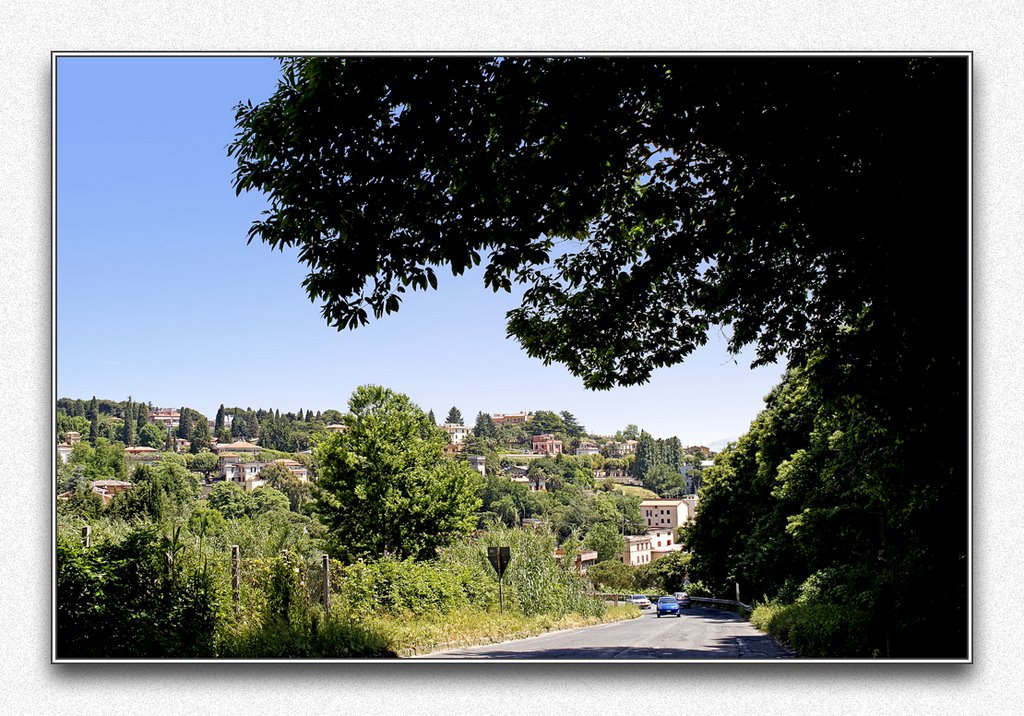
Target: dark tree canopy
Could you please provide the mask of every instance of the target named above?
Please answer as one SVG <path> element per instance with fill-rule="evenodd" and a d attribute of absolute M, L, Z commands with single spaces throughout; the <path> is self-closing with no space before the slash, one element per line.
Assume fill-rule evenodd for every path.
<path fill-rule="evenodd" d="M 446 417 L 445 422 L 449 424 L 457 424 L 461 425 L 463 422 L 463 417 L 460 410 L 457 407 L 453 406 L 449 411 Z"/>
<path fill-rule="evenodd" d="M 731 350 L 755 344 L 759 364 L 811 348 L 866 311 L 927 331 L 966 324 L 967 64 L 966 57 L 795 57 L 519 57 L 293 58 L 284 61 L 278 90 L 266 103 L 237 107 L 237 134 L 229 150 L 237 160 L 236 191 L 264 191 L 271 207 L 248 233 L 273 247 L 296 246 L 309 271 L 304 285 L 331 325 L 353 328 L 398 309 L 406 291 L 436 287 L 436 268 L 459 274 L 482 263 L 486 285 L 495 290 L 525 284 L 523 304 L 509 314 L 508 330 L 535 358 L 563 363 L 592 389 L 643 383 L 655 367 L 679 363 L 718 325 L 729 325 Z"/>

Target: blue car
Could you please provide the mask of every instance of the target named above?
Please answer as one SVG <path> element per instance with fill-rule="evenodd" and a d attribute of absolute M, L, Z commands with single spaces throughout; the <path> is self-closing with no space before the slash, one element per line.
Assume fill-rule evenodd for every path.
<path fill-rule="evenodd" d="M 659 598 L 656 606 L 657 612 L 657 617 L 661 617 L 664 614 L 671 614 L 679 617 L 681 616 L 679 600 L 672 596 L 664 596 Z"/>

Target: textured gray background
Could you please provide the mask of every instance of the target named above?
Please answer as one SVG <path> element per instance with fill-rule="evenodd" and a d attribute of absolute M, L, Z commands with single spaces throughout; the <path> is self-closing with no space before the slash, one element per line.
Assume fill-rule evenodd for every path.
<path fill-rule="evenodd" d="M 0 533 L 0 711 L 7 713 L 307 713 L 317 707 L 344 713 L 708 713 L 1019 713 L 1022 636 L 1016 609 L 1021 591 L 1022 514 L 1019 352 L 1021 329 L 1022 123 L 1022 12 L 1014 2 L 866 1 L 836 5 L 814 2 L 582 2 L 408 1 L 389 3 L 299 0 L 280 7 L 239 2 L 34 2 L 7 0 L 0 29 L 0 217 L 0 474 L 3 511 Z M 414 664 L 312 665 L 50 665 L 51 432 L 50 50 L 274 50 L 625 50 L 683 51 L 704 50 L 969 50 L 974 52 L 974 385 L 973 488 L 974 520 L 974 665 L 573 665 Z M 944 256 L 922 256 L 922 270 Z"/>

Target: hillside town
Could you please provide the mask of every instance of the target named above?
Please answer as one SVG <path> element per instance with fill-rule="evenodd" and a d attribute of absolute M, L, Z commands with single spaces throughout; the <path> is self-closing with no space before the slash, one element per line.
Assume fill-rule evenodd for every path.
<path fill-rule="evenodd" d="M 504 481 L 520 500 L 509 520 L 508 500 L 490 499 L 485 489 L 480 515 L 495 514 L 506 524 L 559 531 L 542 509 L 530 509 L 528 499 L 576 484 L 582 497 L 616 494 L 636 498 L 630 506 L 639 513 L 628 520 L 624 509 L 617 550 L 582 549 L 575 557 L 578 571 L 585 572 L 603 556 L 632 567 L 648 564 L 682 549 L 677 532 L 695 519 L 701 470 L 712 465 L 710 449 L 699 445 L 683 449 L 677 438 L 658 442 L 632 424 L 615 435 L 587 434 L 571 414 L 546 411 L 480 414 L 473 426 L 465 424 L 454 406 L 445 421 L 433 424 L 444 438 L 443 454 L 465 463 L 483 477 Z M 156 408 L 131 402 L 64 400 L 58 410 L 57 456 L 65 474 L 84 461 L 87 449 L 121 449 L 124 467 L 98 479 L 65 481 L 57 499 L 67 503 L 85 488 L 105 506 L 135 486 L 130 477 L 175 455 L 196 478 L 200 499 L 215 500 L 229 485 L 251 494 L 269 488 L 310 498 L 310 484 L 318 479 L 314 448 L 317 439 L 350 430 L 339 411 L 285 413 L 221 408 L 212 420 L 189 408 Z M 653 469 L 671 463 L 672 469 Z M 574 473 L 568 480 L 564 467 Z"/>

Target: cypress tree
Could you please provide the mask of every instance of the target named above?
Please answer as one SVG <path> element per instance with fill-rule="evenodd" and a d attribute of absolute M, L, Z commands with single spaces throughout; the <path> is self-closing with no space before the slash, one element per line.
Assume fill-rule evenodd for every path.
<path fill-rule="evenodd" d="M 431 423 L 437 426 L 437 422 L 434 414 L 432 410 L 428 410 L 428 417 Z"/>
<path fill-rule="evenodd" d="M 126 411 L 120 433 L 119 437 L 126 447 L 135 445 L 137 441 L 136 436 L 136 425 L 131 413 L 130 406 Z"/>
<path fill-rule="evenodd" d="M 180 411 L 179 425 L 177 433 L 177 437 L 188 440 L 191 434 L 193 426 L 192 413 L 191 408 L 182 407 Z"/>
<path fill-rule="evenodd" d="M 215 419 L 215 431 L 219 433 L 224 427 L 225 418 L 224 415 L 224 406 L 225 405 L 221 404 L 216 414 Z"/>

